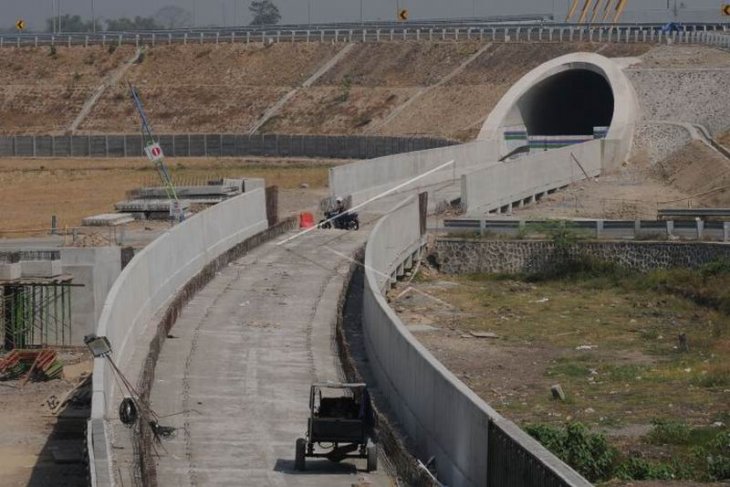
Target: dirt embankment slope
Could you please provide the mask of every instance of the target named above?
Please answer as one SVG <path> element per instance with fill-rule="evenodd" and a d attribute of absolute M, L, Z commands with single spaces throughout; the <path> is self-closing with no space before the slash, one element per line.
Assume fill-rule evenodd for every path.
<path fill-rule="evenodd" d="M 428 134 L 468 139 L 477 133 L 479 125 L 506 90 L 528 70 L 553 57 L 576 51 L 597 51 L 614 56 L 636 55 L 649 49 L 646 45 L 566 44 L 496 44 L 485 49 L 481 55 L 447 83 L 442 81 L 486 44 L 478 41 L 442 42 L 423 42 L 356 43 L 350 53 L 309 88 L 302 89 L 261 130 L 265 132 L 321 133 Z M 245 132 L 272 105 L 286 93 L 301 84 L 343 48 L 345 44 L 280 44 L 264 47 L 260 44 L 163 46 L 148 48 L 141 63 L 132 66 L 121 81 L 106 91 L 80 128 L 80 132 L 126 132 L 138 130 L 138 120 L 127 95 L 126 81 L 137 85 L 156 132 Z M 48 49 L 5 49 L 0 56 L 0 79 L 4 84 L 0 92 L 0 133 L 62 133 L 103 78 L 131 57 L 134 49 L 71 48 L 59 47 L 53 57 Z M 391 120 L 382 124 L 392 111 L 419 92 L 419 98 Z"/>
<path fill-rule="evenodd" d="M 261 128 L 262 132 L 349 134 L 361 133 L 395 135 L 428 134 L 468 140 L 476 135 L 483 120 L 511 85 L 532 68 L 555 57 L 578 51 L 596 52 L 611 57 L 642 56 L 642 62 L 628 71 L 637 88 L 647 120 L 676 118 L 706 124 L 714 133 L 730 125 L 729 115 L 720 112 L 725 103 L 708 103 L 730 74 L 730 55 L 710 48 L 678 46 L 653 47 L 643 44 L 569 43 L 519 44 L 494 44 L 467 40 L 463 41 L 382 42 L 353 45 L 351 51 L 311 86 L 300 90 Z M 281 44 L 265 46 L 260 44 L 163 46 L 148 48 L 141 63 L 133 66 L 119 83 L 106 91 L 80 128 L 82 132 L 135 132 L 139 124 L 127 94 L 126 81 L 137 85 L 157 133 L 190 132 L 246 132 L 263 113 L 292 88 L 298 87 L 346 45 L 342 44 Z M 61 132 L 67 128 L 87 98 L 110 71 L 132 57 L 132 48 L 109 49 L 59 47 L 54 57 L 48 49 L 7 49 L 0 56 L 0 133 Z M 412 102 L 401 110 L 397 108 L 413 98 Z M 467 63 L 481 49 L 481 54 Z"/>
<path fill-rule="evenodd" d="M 154 127 L 159 132 L 215 132 L 244 133 L 262 113 L 288 91 L 302 83 L 337 52 L 338 47 L 327 44 L 276 44 L 265 48 L 253 45 L 232 45 L 165 46 L 148 49 L 143 62 L 131 68 L 126 78 L 137 86 Z M 134 131 L 138 125 L 137 116 L 129 102 L 125 83 L 120 83 L 100 100 L 80 129 L 93 132 Z"/>
<path fill-rule="evenodd" d="M 110 72 L 132 57 L 134 49 L 127 46 L 111 51 L 100 48 L 59 48 L 54 53 L 48 48 L 1 49 L 0 54 L 0 132 L 7 134 L 40 133 L 61 133 L 69 126 L 85 101 Z"/>
<path fill-rule="evenodd" d="M 275 132 L 369 133 L 390 135 L 419 134 L 437 135 L 468 140 L 476 135 L 482 122 L 509 87 L 529 70 L 550 59 L 570 52 L 612 50 L 608 55 L 617 56 L 639 55 L 650 48 L 644 45 L 566 44 L 493 44 L 447 83 L 438 83 L 463 64 L 486 43 L 476 41 L 456 42 L 429 42 L 407 42 L 357 45 L 351 54 L 310 89 L 301 91 L 265 129 Z M 382 123 L 390 113 L 410 98 L 424 90 L 418 99 L 386 123 Z"/>

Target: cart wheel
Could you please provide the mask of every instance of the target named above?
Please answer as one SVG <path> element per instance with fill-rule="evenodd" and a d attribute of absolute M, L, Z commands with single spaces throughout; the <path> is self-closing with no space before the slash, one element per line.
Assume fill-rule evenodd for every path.
<path fill-rule="evenodd" d="M 367 471 L 369 472 L 376 471 L 378 462 L 377 455 L 377 446 L 373 444 L 368 445 L 366 450 L 367 456 Z"/>
<path fill-rule="evenodd" d="M 305 471 L 305 458 L 306 440 L 302 438 L 296 439 L 295 460 L 295 469 L 299 471 Z"/>

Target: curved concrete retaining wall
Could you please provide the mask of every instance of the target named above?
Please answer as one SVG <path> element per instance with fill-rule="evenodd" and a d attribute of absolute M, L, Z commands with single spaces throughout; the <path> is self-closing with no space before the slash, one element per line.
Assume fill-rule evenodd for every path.
<path fill-rule="evenodd" d="M 410 189 L 455 179 L 478 165 L 498 164 L 499 144 L 491 141 L 478 141 L 444 147 L 383 157 L 331 168 L 329 174 L 329 187 L 332 195 L 352 195 L 352 204 L 358 204 L 375 195 L 437 167 L 453 159 L 454 164 L 415 182 Z"/>
<path fill-rule="evenodd" d="M 417 198 L 411 197 L 399 207 L 378 222 L 370 235 L 365 254 L 365 283 L 363 295 L 363 328 L 370 366 L 377 380 L 377 385 L 405 431 L 417 457 L 424 462 L 434 455 L 440 481 L 452 487 L 498 485 L 543 486 L 572 486 L 589 487 L 589 483 L 509 421 L 501 417 L 430 354 L 411 334 L 388 304 L 383 292 L 395 274 L 419 252 L 424 242 L 419 225 L 419 207 Z"/>
<path fill-rule="evenodd" d="M 523 157 L 503 163 L 480 168 L 461 176 L 461 210 L 485 212 L 521 204 L 525 201 L 529 202 L 547 192 L 590 177 L 598 176 L 602 169 L 602 162 L 607 158 L 606 153 L 612 146 L 610 141 L 597 140 L 559 149 L 556 149 Z"/>
<path fill-rule="evenodd" d="M 97 334 L 107 336 L 112 344 L 114 361 L 133 384 L 140 375 L 148 346 L 156 331 L 154 321 L 181 289 L 209 263 L 238 244 L 267 228 L 265 190 L 258 189 L 214 206 L 196 215 L 173 228 L 137 254 L 123 271 L 108 294 L 97 328 Z M 110 440 L 107 421 L 114 418 L 119 395 L 111 368 L 103 359 L 96 359 L 94 364 L 91 420 L 89 426 L 89 445 L 92 485 L 112 485 Z"/>

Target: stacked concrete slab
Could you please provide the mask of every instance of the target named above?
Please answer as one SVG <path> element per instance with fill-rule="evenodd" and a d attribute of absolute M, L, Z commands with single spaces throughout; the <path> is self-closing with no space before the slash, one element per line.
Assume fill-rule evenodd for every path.
<path fill-rule="evenodd" d="M 250 192 L 256 189 L 262 189 L 266 186 L 263 178 L 223 178 L 205 185 L 189 186 L 177 186 L 175 190 L 180 206 L 186 217 L 190 215 L 191 205 L 215 205 L 246 192 Z M 130 191 L 127 195 L 129 199 L 115 204 L 115 210 L 128 214 L 137 219 L 153 219 L 164 220 L 170 218 L 171 202 L 168 198 L 167 190 L 163 187 L 144 187 Z M 93 221 L 103 221 L 106 215 L 100 215 L 93 218 Z"/>
<path fill-rule="evenodd" d="M 110 214 L 101 214 L 88 217 L 82 219 L 82 226 L 117 226 L 132 222 L 135 219 L 131 213 L 114 213 Z"/>

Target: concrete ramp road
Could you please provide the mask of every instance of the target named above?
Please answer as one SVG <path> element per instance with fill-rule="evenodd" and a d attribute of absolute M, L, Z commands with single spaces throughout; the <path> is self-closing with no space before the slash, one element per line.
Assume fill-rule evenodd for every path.
<path fill-rule="evenodd" d="M 164 441 L 157 467 L 158 486 L 277 486 L 348 487 L 366 479 L 374 486 L 392 485 L 383 468 L 382 457 L 379 472 L 365 473 L 365 460 L 356 459 L 337 464 L 325 460 L 307 459 L 307 471 L 294 471 L 295 439 L 304 436 L 307 424 L 309 387 L 313 381 L 341 380 L 333 335 L 338 297 L 345 284 L 344 278 L 350 263 L 341 254 L 350 255 L 365 242 L 367 231 L 354 232 L 315 230 L 280 247 L 274 241 L 261 246 L 224 269 L 186 305 L 162 348 L 151 393 L 152 408 L 163 418 L 160 423 L 178 428 L 174 439 Z"/>

